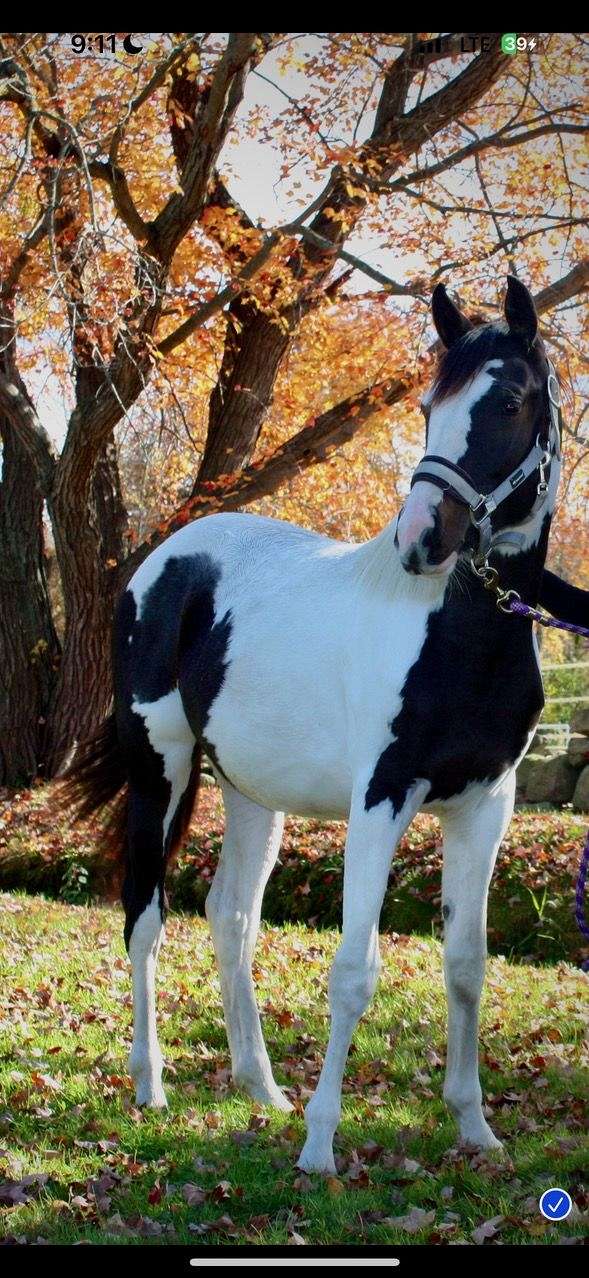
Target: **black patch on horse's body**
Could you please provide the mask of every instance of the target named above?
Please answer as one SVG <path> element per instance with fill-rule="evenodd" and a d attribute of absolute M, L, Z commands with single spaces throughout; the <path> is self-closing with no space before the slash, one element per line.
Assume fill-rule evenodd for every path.
<path fill-rule="evenodd" d="M 117 607 L 114 635 L 114 660 L 117 731 L 129 779 L 128 828 L 125 883 L 122 896 L 126 912 L 125 938 L 127 945 L 136 920 L 151 901 L 158 883 L 160 911 L 166 913 L 163 879 L 167 857 L 180 838 L 190 815 L 189 808 L 198 782 L 197 767 L 203 732 L 214 700 L 222 685 L 226 668 L 225 657 L 231 631 L 231 619 L 229 611 L 219 622 L 215 622 L 214 593 L 222 573 L 207 554 L 169 558 L 143 598 L 140 618 L 132 590 L 125 591 Z M 171 796 L 171 785 L 164 773 L 164 758 L 151 744 L 143 716 L 132 709 L 133 702 L 154 703 L 179 686 L 185 712 L 196 739 L 191 783 L 174 816 L 164 845 L 163 824 Z"/>
<path fill-rule="evenodd" d="M 541 679 L 531 637 L 531 623 L 498 611 L 494 599 L 474 578 L 463 592 L 463 581 L 449 586 L 441 610 L 430 613 L 423 647 L 402 688 L 402 705 L 391 726 L 392 741 L 378 759 L 364 799 L 367 810 L 388 799 L 397 813 L 402 809 L 408 792 L 420 778 L 430 783 L 424 802 L 443 801 L 463 792 L 470 782 L 493 782 L 514 764 L 522 753 L 544 703 Z M 533 303 L 515 280 L 508 290 L 508 323 L 465 329 L 459 313 L 445 294 L 436 299 L 442 328 L 457 331 L 442 360 L 428 408 L 452 396 L 469 384 L 489 361 L 500 360 L 485 393 L 472 405 L 464 453 L 455 461 L 480 493 L 489 493 L 524 461 L 536 438 L 549 442 L 550 424 L 546 357 L 541 344 L 533 341 L 537 327 Z M 545 515 L 537 543 L 523 554 L 495 557 L 502 587 L 515 589 L 525 601 L 535 606 L 541 589 L 550 522 Z M 533 508 L 539 478 L 537 470 L 492 512 L 493 533 L 522 522 Z M 430 562 L 439 562 L 458 542 L 451 522 L 468 508 L 451 494 L 437 507 Z M 466 526 L 462 541 L 462 553 L 477 545 L 474 528 Z M 450 547 L 443 544 L 450 518 Z"/>
<path fill-rule="evenodd" d="M 228 663 L 226 657 L 232 629 L 232 610 L 227 610 L 222 618 L 215 622 L 213 591 L 209 590 L 205 596 L 202 591 L 192 596 L 184 611 L 179 646 L 178 683 L 186 716 L 197 739 L 202 739 L 210 714 L 212 706 L 222 688 Z"/>
<path fill-rule="evenodd" d="M 541 679 L 532 643 L 530 622 L 500 613 L 490 595 L 474 580 L 466 596 L 450 589 L 441 609 L 430 614 L 424 644 L 406 679 L 402 692 L 402 707 L 390 725 L 394 739 L 378 759 L 364 799 L 367 810 L 387 799 L 399 813 L 409 791 L 420 778 L 430 782 L 424 802 L 444 800 L 463 792 L 469 783 L 495 781 L 521 754 L 544 703 Z M 524 581 L 529 592 L 536 557 L 544 555 L 539 546 L 509 561 L 509 586 L 515 588 Z M 539 541 L 545 544 L 547 529 Z M 507 574 L 504 559 L 501 574 Z"/>

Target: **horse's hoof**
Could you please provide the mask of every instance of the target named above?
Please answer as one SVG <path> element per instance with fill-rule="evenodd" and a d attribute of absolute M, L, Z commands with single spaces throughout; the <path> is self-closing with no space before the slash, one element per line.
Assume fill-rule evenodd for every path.
<path fill-rule="evenodd" d="M 336 1169 L 332 1149 L 327 1149 L 312 1140 L 308 1139 L 297 1161 L 297 1168 L 307 1173 L 312 1172 L 324 1175 L 336 1175 Z"/>
<path fill-rule="evenodd" d="M 162 1088 L 154 1088 L 142 1087 L 137 1089 L 136 1098 L 136 1104 L 138 1108 L 145 1109 L 164 1110 L 168 1108 L 168 1103 L 165 1093 Z"/>
<path fill-rule="evenodd" d="M 461 1132 L 461 1141 L 465 1144 L 476 1147 L 480 1150 L 486 1152 L 494 1152 L 498 1153 L 504 1151 L 504 1147 L 502 1143 L 494 1134 L 489 1126 L 485 1123 L 483 1127 L 478 1127 L 473 1131 Z"/>
<path fill-rule="evenodd" d="M 293 1110 L 293 1106 L 281 1089 L 273 1081 L 269 1083 L 263 1082 L 254 1082 L 234 1074 L 233 1081 L 236 1086 L 245 1091 L 254 1100 L 261 1104 L 273 1107 L 281 1112 L 288 1113 Z"/>
<path fill-rule="evenodd" d="M 262 1088 L 251 1090 L 249 1093 L 251 1097 L 259 1103 L 270 1106 L 284 1113 L 291 1113 L 294 1107 L 279 1087 L 272 1088 Z"/>

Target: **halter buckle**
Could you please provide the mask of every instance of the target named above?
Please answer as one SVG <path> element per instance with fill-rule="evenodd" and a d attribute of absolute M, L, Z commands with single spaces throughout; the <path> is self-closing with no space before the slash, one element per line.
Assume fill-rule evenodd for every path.
<path fill-rule="evenodd" d="M 496 509 L 496 503 L 491 494 L 486 496 L 481 494 L 476 504 L 470 507 L 470 514 L 472 523 L 478 528 L 488 519 L 492 511 Z"/>

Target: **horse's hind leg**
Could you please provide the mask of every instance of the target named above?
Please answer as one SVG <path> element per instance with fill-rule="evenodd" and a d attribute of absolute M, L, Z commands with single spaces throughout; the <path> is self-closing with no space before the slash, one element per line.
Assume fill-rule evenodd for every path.
<path fill-rule="evenodd" d="M 122 893 L 126 916 L 125 939 L 132 967 L 133 995 L 133 1039 L 128 1068 L 135 1083 L 137 1104 L 164 1108 L 166 1099 L 161 1080 L 163 1060 L 158 1041 L 156 1022 L 155 989 L 156 964 L 164 930 L 165 908 L 164 880 L 167 858 L 179 841 L 191 811 L 199 775 L 199 762 L 195 758 L 195 742 L 182 713 L 177 692 L 156 702 L 134 707 L 134 712 L 143 718 L 147 734 L 137 731 L 130 769 L 126 875 Z"/>
<path fill-rule="evenodd" d="M 164 901 L 163 890 L 164 868 L 163 847 L 154 832 L 161 823 L 161 815 L 146 795 L 137 794 L 131 797 L 129 866 L 123 890 L 123 900 L 126 915 L 125 936 L 132 968 L 133 998 L 133 1038 L 128 1067 L 135 1084 L 137 1104 L 160 1108 L 167 1104 L 161 1080 L 163 1060 L 157 1036 L 155 994 L 156 965 L 164 930 Z"/>
<path fill-rule="evenodd" d="M 260 919 L 264 887 L 278 856 L 284 820 L 283 814 L 272 812 L 241 795 L 227 781 L 221 780 L 226 814 L 226 826 L 219 865 L 206 904 L 206 913 L 210 926 L 220 974 L 226 1025 L 232 1060 L 233 1080 L 254 1098 L 286 1111 L 291 1105 L 275 1082 L 262 1034 L 252 978 L 252 961 Z"/>

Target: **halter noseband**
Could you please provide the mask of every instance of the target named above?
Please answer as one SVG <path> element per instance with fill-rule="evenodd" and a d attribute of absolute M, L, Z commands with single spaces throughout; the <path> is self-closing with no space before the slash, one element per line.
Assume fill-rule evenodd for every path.
<path fill-rule="evenodd" d="M 482 494 L 476 489 L 467 473 L 458 465 L 442 457 L 427 453 L 418 464 L 411 479 L 411 488 L 419 480 L 426 480 L 452 495 L 457 501 L 468 508 L 471 522 L 479 533 L 478 560 L 484 559 L 492 547 L 502 536 L 505 541 L 514 535 L 500 533 L 493 537 L 491 522 L 492 513 L 531 475 L 538 469 L 539 475 L 536 499 L 527 519 L 538 511 L 546 500 L 548 488 L 546 472 L 550 465 L 552 456 L 560 457 L 561 442 L 560 437 L 559 412 L 561 403 L 560 390 L 554 366 L 548 359 L 548 376 L 546 386 L 549 404 L 549 421 L 545 439 L 539 433 L 534 445 L 519 466 L 488 494 Z"/>

